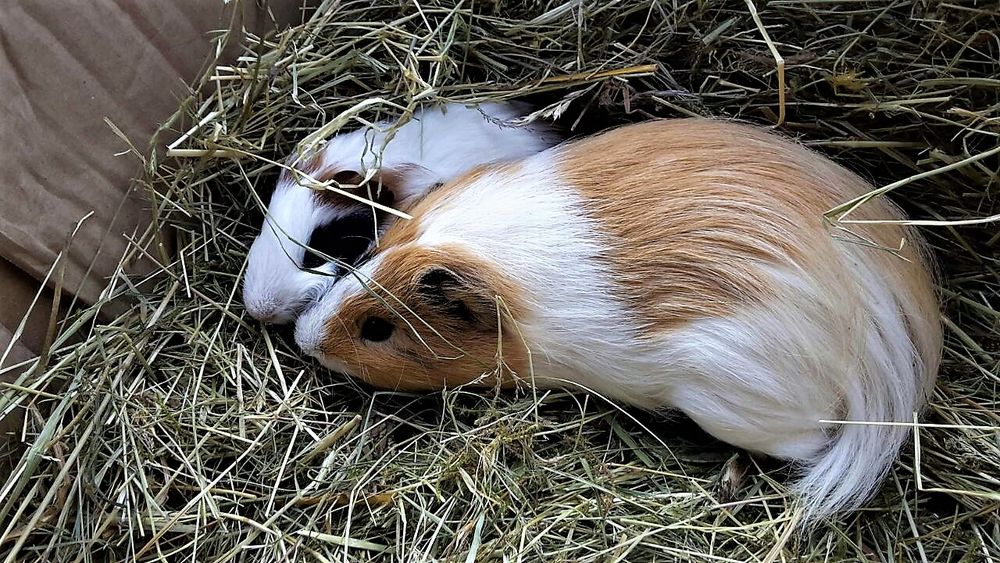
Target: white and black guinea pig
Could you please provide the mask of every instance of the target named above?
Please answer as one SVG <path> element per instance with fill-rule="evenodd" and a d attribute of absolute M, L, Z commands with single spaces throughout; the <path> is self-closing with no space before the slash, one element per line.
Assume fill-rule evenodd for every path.
<path fill-rule="evenodd" d="M 331 180 L 365 198 L 403 211 L 433 188 L 481 165 L 521 158 L 551 147 L 561 139 L 553 127 L 541 122 L 516 126 L 511 122 L 531 111 L 527 104 L 513 102 L 470 107 L 454 103 L 421 111 L 390 135 L 391 121 L 381 122 L 370 127 L 335 136 L 316 153 L 292 165 L 322 183 Z M 269 204 L 265 224 L 250 248 L 242 295 L 247 312 L 257 320 L 279 324 L 290 322 L 323 287 L 331 282 L 339 267 L 320 256 L 324 254 L 348 264 L 362 255 L 375 236 L 376 224 L 381 231 L 389 218 L 368 204 L 328 191 L 318 191 L 298 184 L 292 174 L 283 170 Z"/>
<path fill-rule="evenodd" d="M 412 209 L 413 220 L 395 222 L 357 271 L 338 280 L 295 324 L 296 343 L 326 366 L 384 388 L 420 390 L 471 383 L 511 385 L 523 380 L 539 387 L 580 386 L 615 400 L 649 409 L 680 409 L 716 438 L 742 448 L 794 462 L 802 472 L 794 487 L 804 502 L 804 523 L 859 505 L 872 494 L 892 464 L 911 429 L 893 425 L 831 424 L 822 420 L 910 423 L 932 389 L 943 344 L 931 262 L 917 231 L 899 224 L 856 224 L 848 231 L 832 227 L 822 214 L 829 209 L 872 188 L 855 174 L 799 145 L 755 127 L 707 119 L 644 122 L 558 146 L 521 161 L 478 170 L 436 190 Z M 881 198 L 856 210 L 853 219 L 899 221 L 901 212 Z"/>

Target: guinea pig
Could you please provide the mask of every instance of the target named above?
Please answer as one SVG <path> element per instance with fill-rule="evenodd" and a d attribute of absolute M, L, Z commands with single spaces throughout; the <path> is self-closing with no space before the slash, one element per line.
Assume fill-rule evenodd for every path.
<path fill-rule="evenodd" d="M 395 222 L 358 269 L 338 280 L 296 321 L 296 344 L 326 366 L 382 388 L 428 390 L 465 384 L 512 386 L 524 381 L 537 387 L 578 387 L 642 409 L 679 409 L 717 439 L 747 450 L 790 461 L 801 471 L 792 487 L 800 496 L 803 524 L 861 505 L 876 490 L 912 429 L 887 423 L 911 423 L 933 387 L 943 346 L 933 265 L 918 232 L 902 223 L 901 211 L 882 198 L 855 209 L 849 229 L 825 219 L 823 213 L 848 199 L 867 193 L 872 187 L 847 169 L 785 138 L 753 126 L 711 119 L 678 119 L 630 125 L 561 145 L 518 161 L 474 171 L 432 193 L 412 208 L 413 220 Z"/>
<path fill-rule="evenodd" d="M 530 110 L 526 103 L 489 103 L 476 108 L 455 104 L 421 110 L 392 134 L 390 120 L 334 137 L 318 151 L 292 162 L 293 167 L 320 182 L 334 181 L 343 189 L 353 189 L 355 194 L 389 208 L 404 210 L 436 186 L 481 165 L 524 157 L 542 151 L 561 140 L 556 129 L 545 123 L 516 126 L 510 123 Z M 250 247 L 244 280 L 243 299 L 246 310 L 255 319 L 274 324 L 287 323 L 337 275 L 339 264 L 354 263 L 388 222 L 389 216 L 368 204 L 331 191 L 321 191 L 300 185 L 290 172 L 282 170 L 270 201 L 264 226 Z"/>

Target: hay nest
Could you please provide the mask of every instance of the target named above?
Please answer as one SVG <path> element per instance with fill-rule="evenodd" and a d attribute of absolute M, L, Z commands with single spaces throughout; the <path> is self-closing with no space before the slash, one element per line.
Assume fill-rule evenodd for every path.
<path fill-rule="evenodd" d="M 246 37 L 238 64 L 211 69 L 164 130 L 181 141 L 167 154 L 136 150 L 147 166 L 139 182 L 153 194 L 155 227 L 171 227 L 175 252 L 158 276 L 113 278 L 106 297 L 134 296 L 130 310 L 111 321 L 98 321 L 99 304 L 63 322 L 52 351 L 3 395 L 2 406 L 29 405 L 28 450 L 3 486 L 0 547 L 12 560 L 143 561 L 411 560 L 976 561 L 1000 560 L 1000 421 L 998 401 L 1000 269 L 996 223 L 1000 142 L 1000 11 L 996 3 L 969 0 L 866 2 L 772 0 L 754 10 L 750 2 L 573 1 L 534 8 L 514 2 L 392 1 L 326 2 L 302 24 L 272 38 Z M 688 422 L 620 409 L 597 397 L 559 392 L 482 394 L 460 389 L 420 396 L 376 391 L 321 369 L 298 354 L 286 333 L 263 329 L 240 308 L 240 275 L 280 160 L 304 137 L 326 123 L 349 128 L 439 101 L 474 102 L 525 97 L 545 108 L 538 119 L 557 119 L 578 134 L 653 116 L 711 115 L 736 117 L 777 127 L 866 176 L 920 221 L 941 261 L 948 337 L 942 374 L 925 422 L 877 496 L 866 508 L 802 536 L 790 532 L 791 513 L 780 464 L 741 462 L 733 449 L 708 439 Z M 133 254 L 160 253 L 153 229 L 138 241 Z"/>

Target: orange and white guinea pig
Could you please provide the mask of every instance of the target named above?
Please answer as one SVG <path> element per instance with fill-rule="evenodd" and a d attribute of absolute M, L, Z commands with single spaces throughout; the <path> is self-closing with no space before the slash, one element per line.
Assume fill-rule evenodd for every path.
<path fill-rule="evenodd" d="M 880 484 L 911 430 L 897 425 L 831 424 L 822 420 L 911 423 L 932 388 L 943 346 L 931 264 L 918 232 L 898 223 L 853 225 L 850 232 L 832 228 L 823 212 L 872 188 L 855 174 L 793 142 L 751 126 L 707 119 L 685 119 L 640 123 L 558 146 L 511 164 L 480 168 L 432 193 L 412 209 L 413 220 L 395 222 L 363 265 L 337 282 L 297 320 L 295 336 L 302 349 L 328 367 L 384 388 L 423 390 L 470 383 L 511 385 L 523 380 L 539 387 L 576 386 L 646 409 L 680 409 L 713 436 L 741 448 L 794 462 L 802 471 L 795 487 L 804 502 L 804 523 L 862 504 Z M 875 200 L 855 211 L 855 219 L 900 221 L 901 213 L 885 200 Z"/>

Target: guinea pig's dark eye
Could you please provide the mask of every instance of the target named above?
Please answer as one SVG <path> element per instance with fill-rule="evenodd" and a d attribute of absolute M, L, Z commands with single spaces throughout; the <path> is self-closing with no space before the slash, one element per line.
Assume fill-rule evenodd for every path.
<path fill-rule="evenodd" d="M 393 324 L 382 318 L 373 316 L 367 318 L 362 325 L 361 330 L 361 338 L 373 342 L 381 342 L 390 338 L 395 328 Z"/>

